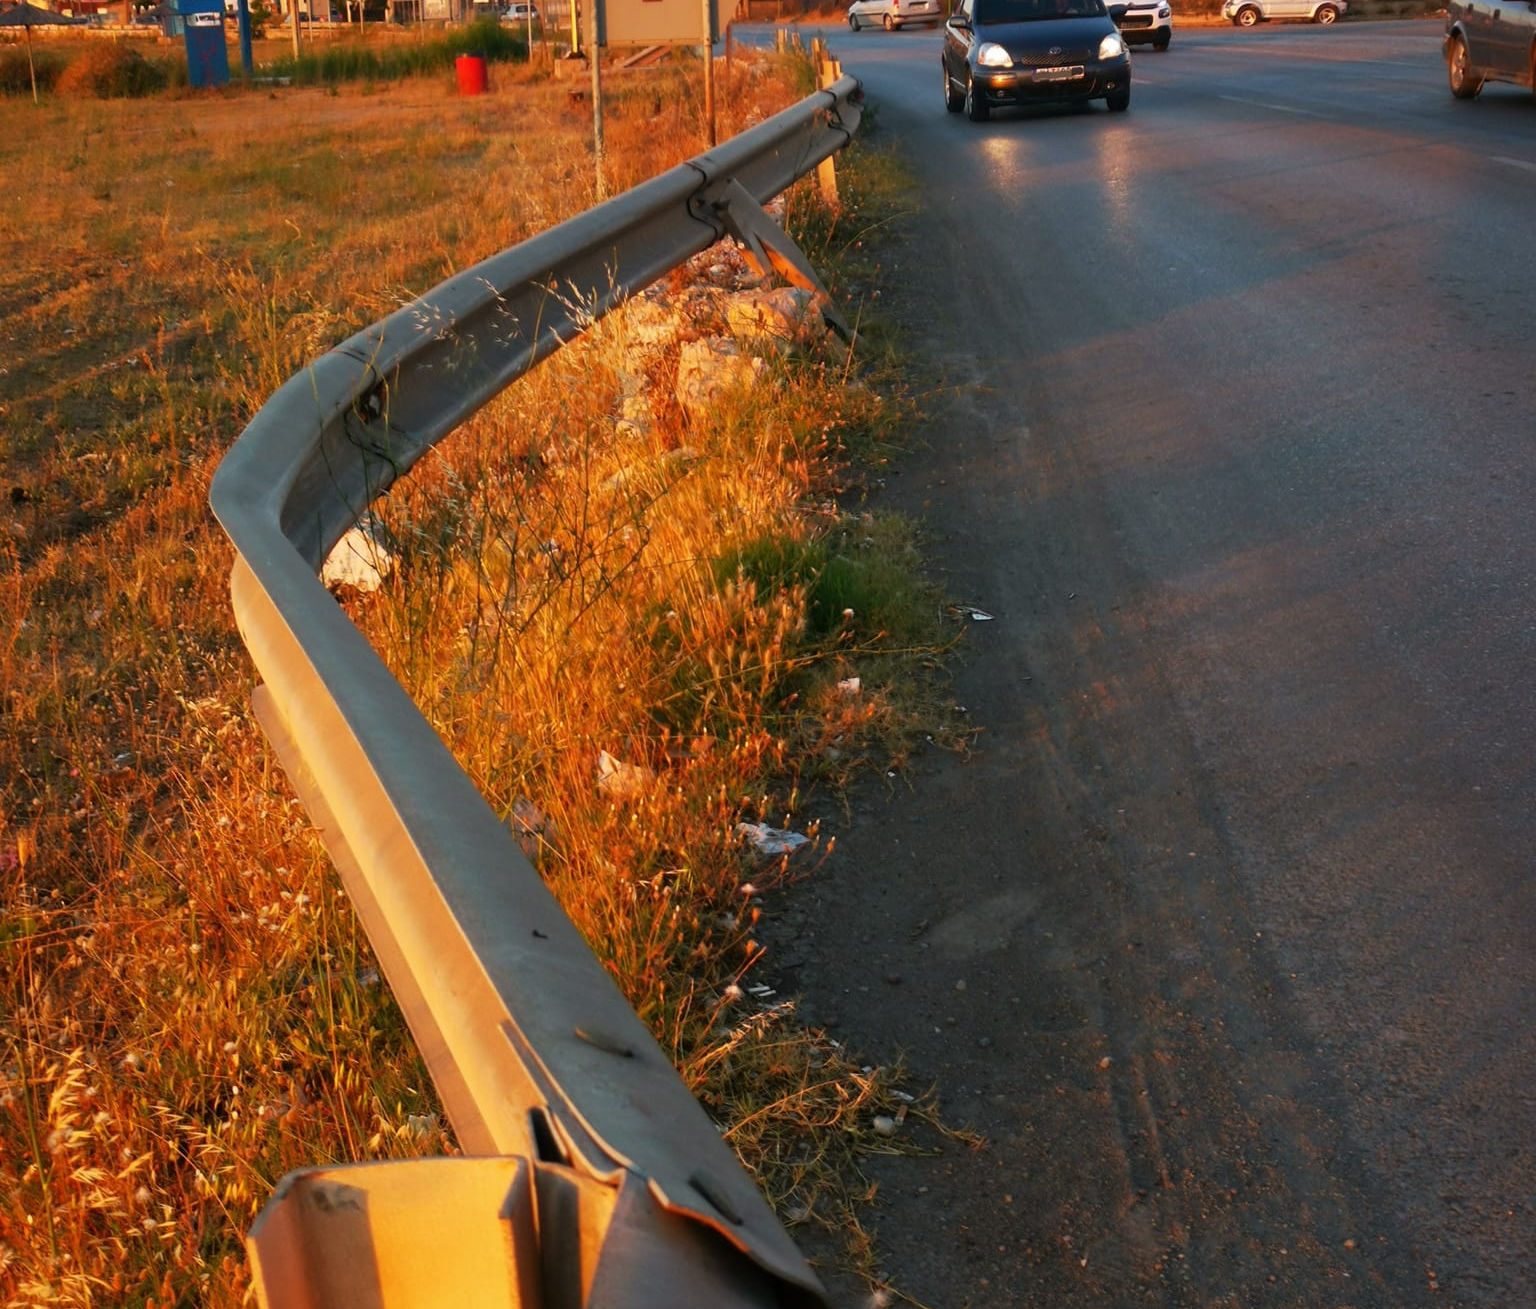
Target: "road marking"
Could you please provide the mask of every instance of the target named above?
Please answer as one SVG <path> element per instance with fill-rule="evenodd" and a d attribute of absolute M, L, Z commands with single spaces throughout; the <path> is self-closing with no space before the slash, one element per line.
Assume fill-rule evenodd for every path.
<path fill-rule="evenodd" d="M 1505 156 L 1489 156 L 1491 161 L 1529 172 L 1536 172 L 1536 162 L 1533 162 Z"/>
<path fill-rule="evenodd" d="M 1278 112 L 1326 119 L 1327 115 L 1314 111 L 1227 95 L 1221 95 L 1216 98 L 1224 101 L 1262 108 Z"/>

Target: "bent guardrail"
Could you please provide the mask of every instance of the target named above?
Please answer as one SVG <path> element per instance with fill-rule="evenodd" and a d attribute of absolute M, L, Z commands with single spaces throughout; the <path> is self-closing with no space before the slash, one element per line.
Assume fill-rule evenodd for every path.
<path fill-rule="evenodd" d="M 330 549 L 419 457 L 533 365 L 632 294 L 728 234 L 795 280 L 816 282 L 809 264 L 760 206 L 849 141 L 859 119 L 859 83 L 846 77 L 753 129 L 623 195 L 469 269 L 337 347 L 277 390 L 218 466 L 209 501 L 237 551 L 231 584 L 238 625 L 262 679 L 254 694 L 258 716 L 322 835 L 437 1085 L 466 1158 L 308 1170 L 284 1178 L 248 1241 L 259 1292 L 270 1309 L 301 1305 L 719 1306 L 824 1304 L 819 1284 L 745 1171 L 446 746 L 316 577 Z"/>

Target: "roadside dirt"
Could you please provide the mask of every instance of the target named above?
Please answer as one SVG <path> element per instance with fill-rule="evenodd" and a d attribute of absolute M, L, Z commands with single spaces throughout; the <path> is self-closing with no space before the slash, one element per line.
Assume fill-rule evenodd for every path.
<path fill-rule="evenodd" d="M 801 995 L 804 1012 L 871 1065 L 903 1058 L 917 1083 L 936 1083 L 947 1119 L 984 1135 L 983 1149 L 919 1136 L 930 1156 L 873 1159 L 881 1269 L 898 1295 L 937 1309 L 994 1306 L 1293 1306 L 1317 1309 L 1430 1303 L 1436 1275 L 1400 1236 L 1347 1124 L 1349 1086 L 1290 1000 L 1291 977 L 1270 950 L 1240 873 L 1243 861 L 1200 746 L 1165 675 L 1158 628 L 1124 598 L 1139 589 L 1085 470 L 1048 441 L 1025 442 L 1005 399 L 971 372 L 963 342 L 949 335 L 915 253 L 910 278 L 887 305 L 940 368 L 924 445 L 895 470 L 877 505 L 920 516 L 931 534 L 931 562 L 947 594 L 995 616 L 971 625 L 953 676 L 956 696 L 980 733 L 969 759 L 930 753 L 907 774 L 866 784 L 846 817 L 829 806 L 822 829 L 836 835 L 836 855 L 786 896 L 769 934 L 780 990 Z M 833 1279 L 839 1304 L 872 1303 L 862 1287 Z M 913 252 L 932 238 L 916 225 L 906 236 Z"/>

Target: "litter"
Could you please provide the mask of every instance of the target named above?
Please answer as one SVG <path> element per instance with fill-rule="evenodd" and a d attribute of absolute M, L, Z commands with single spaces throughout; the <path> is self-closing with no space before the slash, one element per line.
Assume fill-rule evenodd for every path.
<path fill-rule="evenodd" d="M 597 771 L 598 775 L 597 782 L 599 790 L 608 795 L 619 798 L 630 798 L 640 795 L 648 788 L 654 777 L 650 770 L 638 765 L 630 764 L 617 759 L 604 750 L 600 752 Z"/>
<path fill-rule="evenodd" d="M 791 854 L 810 842 L 809 838 L 802 834 L 770 827 L 765 824 L 738 823 L 735 830 L 737 835 L 747 837 L 758 853 L 769 856 Z"/>
<path fill-rule="evenodd" d="M 949 605 L 949 612 L 955 615 L 969 618 L 973 621 L 992 621 L 995 616 L 975 606 L 964 604 Z"/>

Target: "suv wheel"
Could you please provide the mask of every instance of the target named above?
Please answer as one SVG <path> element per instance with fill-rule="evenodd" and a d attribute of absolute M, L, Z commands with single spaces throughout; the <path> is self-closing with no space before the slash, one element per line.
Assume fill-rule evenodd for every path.
<path fill-rule="evenodd" d="M 1334 6 L 1324 4 L 1314 13 L 1314 19 L 1316 23 L 1327 25 L 1335 22 L 1338 16 L 1338 11 Z"/>
<path fill-rule="evenodd" d="M 1233 21 L 1237 26 L 1250 28 L 1256 25 L 1261 18 L 1258 9 L 1251 5 L 1246 5 L 1240 9 L 1234 17 Z"/>
<path fill-rule="evenodd" d="M 861 26 L 857 14 L 850 12 L 848 16 L 848 20 L 851 31 L 858 32 Z"/>
<path fill-rule="evenodd" d="M 1483 77 L 1471 66 L 1464 38 L 1459 35 L 1452 36 L 1447 58 L 1450 90 L 1453 96 L 1459 99 L 1471 99 L 1478 95 L 1483 85 Z"/>
<path fill-rule="evenodd" d="M 886 31 L 891 31 L 895 30 L 896 26 L 895 22 L 891 14 L 887 13 L 883 19 L 883 25 Z"/>
<path fill-rule="evenodd" d="M 1160 52 L 1166 51 L 1169 47 L 1171 39 L 1171 31 L 1165 29 L 1158 33 L 1153 42 L 1154 49 Z"/>

